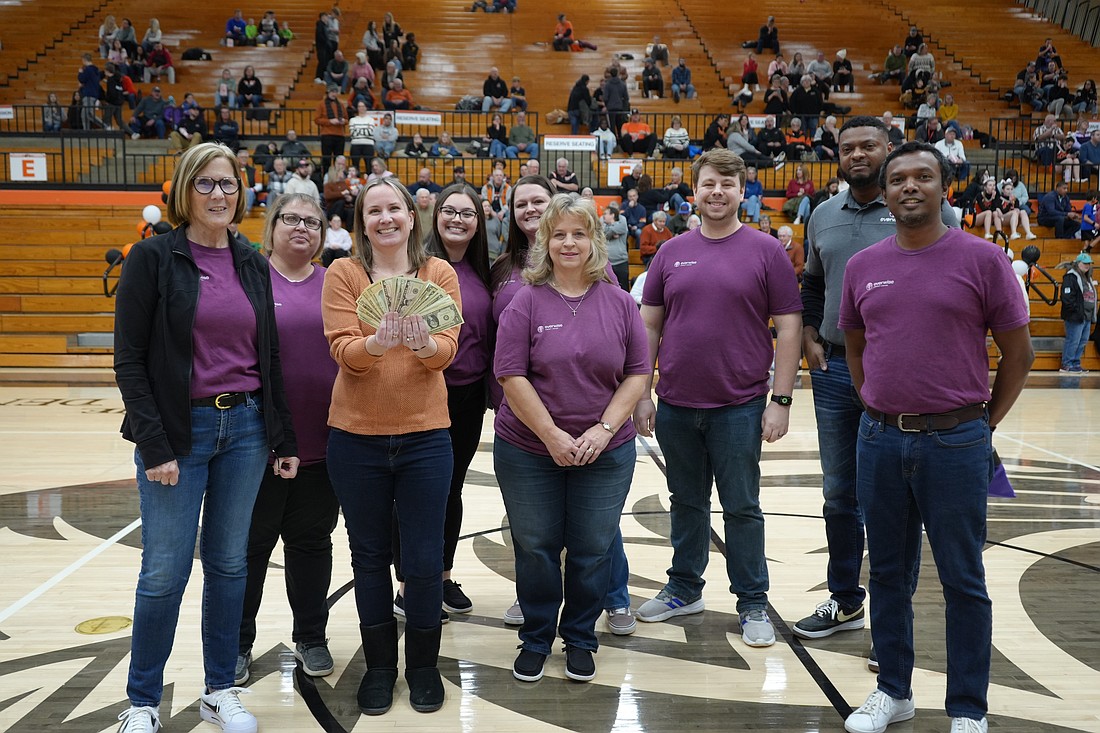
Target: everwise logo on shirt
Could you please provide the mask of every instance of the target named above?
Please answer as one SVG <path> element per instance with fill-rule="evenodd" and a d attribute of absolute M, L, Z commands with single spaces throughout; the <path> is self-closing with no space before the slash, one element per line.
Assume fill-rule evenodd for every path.
<path fill-rule="evenodd" d="M 697 261 L 677 261 L 673 264 L 675 268 L 684 267 L 688 267 L 698 265 Z"/>
<path fill-rule="evenodd" d="M 211 278 L 207 275 L 201 275 L 200 273 L 200 281 L 207 281 Z"/>
<path fill-rule="evenodd" d="M 891 216 L 880 216 L 880 223 L 887 223 L 896 224 L 896 220 L 894 216 L 890 215 Z"/>
<path fill-rule="evenodd" d="M 274 307 L 281 307 L 283 304 L 281 302 L 275 301 L 274 303 Z"/>
<path fill-rule="evenodd" d="M 895 281 L 891 280 L 882 280 L 884 281 L 868 282 L 865 287 L 866 291 L 870 291 L 877 288 L 886 287 L 894 284 Z"/>
<path fill-rule="evenodd" d="M 537 328 L 537 332 L 541 334 L 545 331 L 552 331 L 559 330 L 563 328 L 563 324 L 559 323 L 555 324 L 539 325 Z"/>

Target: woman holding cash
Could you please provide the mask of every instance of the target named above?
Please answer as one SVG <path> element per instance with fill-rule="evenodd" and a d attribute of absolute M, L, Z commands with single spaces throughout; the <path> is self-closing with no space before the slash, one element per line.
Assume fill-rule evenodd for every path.
<path fill-rule="evenodd" d="M 355 256 L 334 261 L 325 279 L 321 309 L 332 356 L 339 366 L 329 416 L 328 466 L 333 488 L 342 507 L 349 536 L 357 606 L 367 670 L 358 690 L 358 705 L 365 714 L 383 714 L 390 708 L 397 675 L 397 628 L 392 609 L 391 556 L 391 516 L 395 510 L 400 527 L 405 593 L 405 673 L 413 709 L 424 713 L 440 709 L 445 694 L 437 667 L 442 596 L 443 528 L 453 463 L 444 372 L 457 353 L 459 326 L 432 333 L 438 322 L 460 323 L 459 281 L 451 265 L 427 253 L 412 197 L 397 180 L 386 178 L 367 184 L 356 201 Z M 383 312 L 375 327 L 360 319 L 360 295 L 394 277 L 413 278 L 410 288 L 434 282 L 452 299 L 425 313 L 401 315 L 401 307 Z"/>

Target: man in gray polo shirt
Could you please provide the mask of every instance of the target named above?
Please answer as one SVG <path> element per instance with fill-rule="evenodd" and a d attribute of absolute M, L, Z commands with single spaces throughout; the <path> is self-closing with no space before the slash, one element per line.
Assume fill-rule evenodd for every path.
<path fill-rule="evenodd" d="M 844 335 L 837 327 L 845 266 L 852 255 L 897 232 L 895 219 L 887 207 L 879 182 L 880 171 L 891 147 L 886 126 L 875 117 L 859 116 L 850 119 L 838 133 L 840 175 L 849 183 L 850 188 L 815 208 L 807 224 L 806 264 L 802 286 L 803 316 L 802 349 L 811 371 L 825 503 L 823 509 L 829 555 L 827 577 L 831 598 L 817 606 L 814 613 L 794 624 L 794 632 L 802 638 L 824 638 L 838 631 L 862 629 L 865 625 L 865 589 L 859 585 L 864 546 L 863 519 L 856 498 L 856 442 L 863 405 L 855 392 L 845 358 Z M 941 218 L 946 226 L 958 228 L 958 221 L 946 200 L 941 205 Z M 873 651 L 868 665 L 875 671 L 877 667 Z"/>

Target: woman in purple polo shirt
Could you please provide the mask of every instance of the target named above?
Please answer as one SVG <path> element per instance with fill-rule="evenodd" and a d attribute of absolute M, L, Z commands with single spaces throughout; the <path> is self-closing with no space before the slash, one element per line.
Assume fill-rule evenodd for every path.
<path fill-rule="evenodd" d="M 286 479 L 269 470 L 265 475 L 252 514 L 247 560 L 248 572 L 235 675 L 237 685 L 248 681 L 258 612 L 270 557 L 278 539 L 283 538 L 286 591 L 293 616 L 292 639 L 304 673 L 314 677 L 328 676 L 335 667 L 327 645 L 328 593 L 332 570 L 332 533 L 338 521 L 339 507 L 327 474 L 326 453 L 328 433 L 327 419 L 332 389 L 338 369 L 330 354 L 321 316 L 321 295 L 326 269 L 312 262 L 323 248 L 326 228 L 323 214 L 316 197 L 293 193 L 280 196 L 268 213 L 263 234 L 263 250 L 268 253 L 279 340 L 286 345 L 282 361 L 284 380 L 299 445 L 300 466 L 296 478 Z"/>
<path fill-rule="evenodd" d="M 433 216 L 434 225 L 425 242 L 429 254 L 449 262 L 457 274 L 462 301 L 463 326 L 460 330 L 456 358 L 444 372 L 447 388 L 451 438 L 454 462 L 444 524 L 443 609 L 453 613 L 470 613 L 474 605 L 451 577 L 463 516 L 462 491 L 468 469 L 479 446 L 487 400 L 487 382 L 490 370 L 495 322 L 491 314 L 490 267 L 485 219 L 479 194 L 467 183 L 455 183 L 442 190 L 437 198 Z M 395 522 L 393 541 L 394 564 L 398 580 L 404 581 L 400 569 L 400 542 Z M 394 609 L 403 614 L 403 599 L 399 589 Z"/>
<path fill-rule="evenodd" d="M 528 683 L 540 679 L 557 630 L 566 645 L 566 676 L 581 682 L 595 678 L 593 654 L 598 646 L 594 630 L 611 582 L 613 545 L 633 473 L 636 452 L 630 416 L 634 403 L 644 391 L 648 368 L 645 330 L 633 300 L 607 276 L 606 241 L 593 203 L 570 195 L 557 195 L 547 205 L 522 275 L 527 283 L 502 313 L 498 329 L 494 371 L 506 394 L 495 421 L 494 466 L 508 512 L 516 557 L 517 590 L 525 619 L 520 631 L 521 651 L 513 666 L 513 676 Z M 567 549 L 563 584 L 560 556 Z"/>

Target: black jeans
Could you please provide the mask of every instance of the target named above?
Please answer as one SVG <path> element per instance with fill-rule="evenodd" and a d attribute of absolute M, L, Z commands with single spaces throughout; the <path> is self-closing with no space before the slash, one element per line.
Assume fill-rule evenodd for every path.
<path fill-rule="evenodd" d="M 277 540 L 282 537 L 284 544 L 284 572 L 287 594 L 293 615 L 293 642 L 321 642 L 325 641 L 328 616 L 327 596 L 332 572 L 332 548 L 331 535 L 338 522 L 339 506 L 330 484 L 326 462 L 300 467 L 296 478 L 289 480 L 274 476 L 270 469 L 266 469 L 252 515 L 247 554 L 248 571 L 238 649 L 243 653 L 251 649 L 256 637 L 256 618 L 261 602 L 268 564 Z"/>
<path fill-rule="evenodd" d="M 444 572 L 452 570 L 460 534 L 463 515 L 462 491 L 468 469 L 479 447 L 484 417 L 487 407 L 487 383 L 482 379 L 468 385 L 448 386 L 448 407 L 451 424 L 449 430 L 454 458 L 453 469 L 444 522 L 443 551 Z M 400 538 L 395 516 L 392 545 L 396 578 L 403 583 L 404 578 L 401 572 Z"/>
<path fill-rule="evenodd" d="M 322 175 L 326 174 L 334 159 L 344 153 L 344 146 L 345 140 L 344 136 L 332 135 L 320 135 L 321 153 L 321 171 Z"/>

